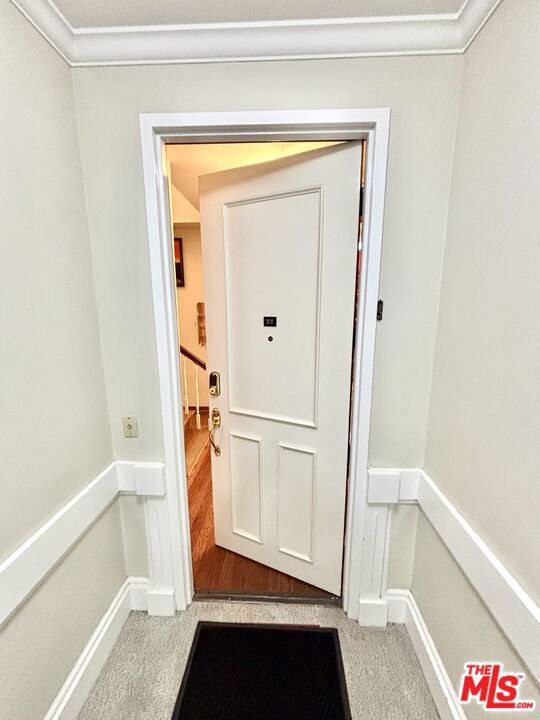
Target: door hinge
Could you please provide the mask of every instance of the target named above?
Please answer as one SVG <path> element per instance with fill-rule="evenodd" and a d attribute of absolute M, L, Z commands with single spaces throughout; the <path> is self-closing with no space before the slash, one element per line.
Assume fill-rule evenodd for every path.
<path fill-rule="evenodd" d="M 377 312 L 376 316 L 377 322 L 378 322 L 382 321 L 383 317 L 383 310 L 384 304 L 382 299 L 379 299 L 377 303 Z"/>

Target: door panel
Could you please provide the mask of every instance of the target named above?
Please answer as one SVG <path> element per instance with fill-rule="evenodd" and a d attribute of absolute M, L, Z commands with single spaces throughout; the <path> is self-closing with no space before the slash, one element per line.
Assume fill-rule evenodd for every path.
<path fill-rule="evenodd" d="M 330 592 L 340 594 L 346 488 L 349 407 L 358 222 L 361 143 L 348 143 L 275 161 L 200 177 L 200 202 L 208 339 L 209 370 L 221 373 L 221 395 L 211 400 L 221 413 L 222 423 L 215 435 L 222 455 L 212 455 L 212 469 L 216 543 Z"/>
<path fill-rule="evenodd" d="M 228 346 L 235 356 L 229 358 L 229 387 L 231 411 L 255 416 L 284 420 L 314 427 L 316 423 L 316 402 L 320 281 L 321 209 L 321 187 L 284 196 L 264 197 L 227 205 L 224 210 L 226 269 L 227 314 L 229 330 Z M 261 378 L 272 377 L 271 392 L 261 392 Z M 276 318 L 279 327 L 265 326 L 263 317 Z"/>
<path fill-rule="evenodd" d="M 262 543 L 262 486 L 261 439 L 231 432 L 230 437 L 231 506 L 232 518 L 232 530 L 235 534 Z"/>
<path fill-rule="evenodd" d="M 278 545 L 280 552 L 287 554 L 307 562 L 313 562 L 313 540 L 316 478 L 316 451 L 280 443 L 279 448 L 280 459 L 278 485 Z"/>

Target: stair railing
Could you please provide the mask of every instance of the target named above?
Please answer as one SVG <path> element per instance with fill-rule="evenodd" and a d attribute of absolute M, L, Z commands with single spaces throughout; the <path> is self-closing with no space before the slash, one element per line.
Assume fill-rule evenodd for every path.
<path fill-rule="evenodd" d="M 189 396 L 187 366 L 189 362 L 195 367 L 195 373 L 196 425 L 197 429 L 201 430 L 200 404 L 199 397 L 199 373 L 200 369 L 206 372 L 206 363 L 195 355 L 181 344 L 179 347 L 182 367 L 183 391 L 183 405 L 185 416 L 189 415 Z"/>

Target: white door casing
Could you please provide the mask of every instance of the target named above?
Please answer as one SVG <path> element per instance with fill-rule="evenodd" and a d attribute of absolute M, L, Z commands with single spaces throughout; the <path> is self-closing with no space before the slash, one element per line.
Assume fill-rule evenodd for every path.
<path fill-rule="evenodd" d="M 167 193 L 162 151 L 165 143 L 282 141 L 293 140 L 366 140 L 366 161 L 364 207 L 363 257 L 360 275 L 351 412 L 349 478 L 342 594 L 344 610 L 350 618 L 358 618 L 363 590 L 361 569 L 372 562 L 372 556 L 364 541 L 368 508 L 366 500 L 369 437 L 371 412 L 377 305 L 381 256 L 390 116 L 389 108 L 321 109 L 175 113 L 140 113 L 140 127 L 156 349 L 163 434 L 163 450 L 166 512 L 147 528 L 147 532 L 159 535 L 171 559 L 164 571 L 166 583 L 174 590 L 177 609 L 186 609 L 194 596 L 190 550 L 189 518 L 180 407 L 178 401 L 180 383 L 177 360 L 178 349 L 175 310 L 175 286 L 171 255 Z"/>
<path fill-rule="evenodd" d="M 222 450 L 219 458 L 212 452 L 212 469 L 216 544 L 336 594 L 340 595 L 347 472 L 348 434 L 362 142 L 352 142 L 272 161 L 200 177 L 200 204 L 208 338 L 209 369 L 221 374 L 221 395 L 211 403 L 220 410 L 222 423 L 215 436 Z"/>

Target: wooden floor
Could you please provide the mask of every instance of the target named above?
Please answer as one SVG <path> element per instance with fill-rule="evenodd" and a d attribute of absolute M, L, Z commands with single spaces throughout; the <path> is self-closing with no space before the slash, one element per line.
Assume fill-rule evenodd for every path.
<path fill-rule="evenodd" d="M 195 590 L 200 593 L 208 592 L 223 593 L 267 594 L 272 595 L 281 594 L 299 597 L 329 599 L 332 595 L 310 585 L 215 545 L 214 540 L 214 523 L 212 503 L 212 492 L 210 450 L 207 427 L 208 415 L 202 417 L 202 430 L 196 431 L 193 417 L 185 427 L 186 456 L 194 581 Z"/>

